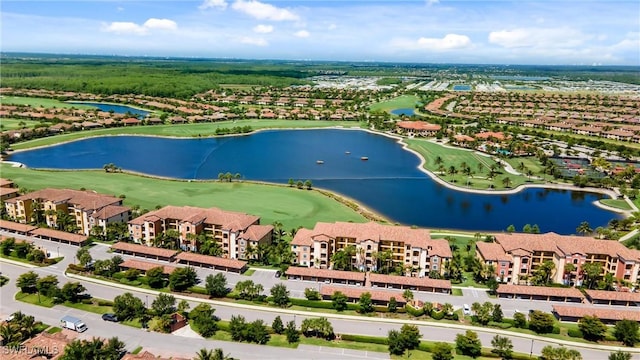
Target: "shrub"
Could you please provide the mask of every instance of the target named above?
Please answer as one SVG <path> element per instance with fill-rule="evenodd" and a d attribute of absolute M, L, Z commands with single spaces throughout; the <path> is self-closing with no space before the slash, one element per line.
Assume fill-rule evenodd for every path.
<path fill-rule="evenodd" d="M 436 320 L 441 320 L 444 318 L 445 314 L 443 311 L 440 311 L 432 310 L 431 315 L 432 318 Z"/>
<path fill-rule="evenodd" d="M 68 270 L 74 272 L 85 272 L 86 270 L 86 268 L 82 266 L 74 264 L 69 264 L 68 266 Z"/>
<path fill-rule="evenodd" d="M 567 334 L 568 336 L 576 338 L 582 338 L 583 336 L 582 332 L 579 329 L 571 328 L 569 330 L 568 328 Z"/>
<path fill-rule="evenodd" d="M 113 301 L 109 300 L 107 300 L 100 299 L 96 301 L 99 306 L 113 306 Z"/>
<path fill-rule="evenodd" d="M 207 292 L 205 288 L 197 286 L 193 286 L 186 289 L 190 292 L 198 294 L 207 295 Z"/>
<path fill-rule="evenodd" d="M 415 317 L 418 317 L 424 315 L 424 308 L 416 309 L 412 306 L 407 304 L 405 307 L 406 313 L 407 313 Z"/>
<path fill-rule="evenodd" d="M 357 335 L 347 334 L 342 334 L 341 337 L 342 340 L 349 341 L 364 343 L 379 344 L 384 345 L 388 345 L 388 339 L 386 338 L 370 336 Z"/>
<path fill-rule="evenodd" d="M 507 322 L 495 322 L 491 321 L 488 325 L 491 327 L 494 327 L 502 329 L 507 329 L 512 327 L 512 324 Z"/>

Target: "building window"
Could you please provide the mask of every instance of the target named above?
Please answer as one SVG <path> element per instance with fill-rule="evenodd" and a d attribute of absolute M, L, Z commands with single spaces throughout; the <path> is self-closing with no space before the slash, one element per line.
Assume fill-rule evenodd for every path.
<path fill-rule="evenodd" d="M 438 262 L 438 258 L 437 257 L 433 257 L 432 260 L 433 263 L 437 263 Z"/>
<path fill-rule="evenodd" d="M 574 259 L 573 262 L 574 266 L 576 264 L 578 264 L 578 259 Z"/>

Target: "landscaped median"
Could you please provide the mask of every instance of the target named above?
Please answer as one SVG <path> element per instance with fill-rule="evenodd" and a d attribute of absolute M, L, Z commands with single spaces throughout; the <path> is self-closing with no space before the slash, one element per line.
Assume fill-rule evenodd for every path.
<path fill-rule="evenodd" d="M 505 336 L 512 336 L 536 340 L 543 340 L 561 345 L 565 345 L 586 348 L 595 348 L 605 351 L 616 351 L 621 348 L 618 346 L 614 346 L 572 341 L 556 338 L 558 337 L 536 335 L 529 330 L 519 329 L 517 333 L 515 331 L 461 324 L 452 322 L 436 321 L 426 321 L 406 319 L 382 318 L 376 317 L 349 315 L 337 313 L 322 312 L 322 316 L 331 319 L 346 319 L 356 321 L 390 323 L 399 325 L 408 324 L 448 328 L 457 329 L 461 331 L 472 330 L 472 331 L 490 333 Z M 212 305 L 232 307 L 240 309 L 247 309 L 264 310 L 266 306 L 261 306 L 253 304 L 241 303 L 234 301 L 225 301 L 182 295 L 184 294 L 173 294 L 177 300 L 182 300 L 195 301 Z M 108 281 L 67 273 L 68 277 L 83 281 L 92 282 L 108 286 L 117 287 L 129 291 L 140 292 L 156 296 L 164 292 L 154 290 L 146 289 L 120 284 L 113 283 Z M 318 312 L 303 310 L 299 310 L 277 307 L 269 307 L 269 311 L 277 313 L 313 317 L 319 316 Z M 633 353 L 640 353 L 640 348 L 627 348 L 626 351 Z"/>

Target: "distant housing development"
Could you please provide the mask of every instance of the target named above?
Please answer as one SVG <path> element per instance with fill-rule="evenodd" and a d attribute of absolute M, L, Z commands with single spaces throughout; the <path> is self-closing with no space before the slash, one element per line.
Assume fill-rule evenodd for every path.
<path fill-rule="evenodd" d="M 324 269 L 332 267 L 331 260 L 332 255 L 349 246 L 355 246 L 355 267 L 361 270 L 372 271 L 377 271 L 376 255 L 383 252 L 390 252 L 389 261 L 395 266 L 401 266 L 408 273 L 426 277 L 432 270 L 444 274 L 444 262 L 453 257 L 447 240 L 431 240 L 430 232 L 425 229 L 416 229 L 405 226 L 382 225 L 372 222 L 363 224 L 342 222 L 330 223 L 318 222 L 312 230 L 302 228 L 298 231 L 291 243 L 292 250 L 294 254 L 294 263 L 303 266 L 320 268 Z"/>
<path fill-rule="evenodd" d="M 4 200 L 7 213 L 10 218 L 22 223 L 30 223 L 36 217 L 43 220 L 49 227 L 57 228 L 61 221 L 69 222 L 71 227 L 75 227 L 80 234 L 89 235 L 92 228 L 96 225 L 106 231 L 107 224 L 117 222 L 127 222 L 130 218 L 130 209 L 122 205 L 122 199 L 113 196 L 87 191 L 67 189 L 57 189 L 47 188 Z"/>
<path fill-rule="evenodd" d="M 554 270 L 551 281 L 557 283 L 564 283 L 570 285 L 581 285 L 585 277 L 582 270 L 582 265 L 586 263 L 601 263 L 604 275 L 609 273 L 618 279 L 634 283 L 640 278 L 640 251 L 627 248 L 617 241 L 600 240 L 588 237 L 570 236 L 564 236 L 553 233 L 539 234 L 512 234 L 495 234 L 495 242 L 490 243 L 482 242 L 476 242 L 476 255 L 483 263 L 494 266 L 497 276 L 507 283 L 518 284 L 526 284 L 533 271 L 546 261 L 551 261 L 554 265 Z M 574 266 L 565 266 L 569 264 Z"/>
<path fill-rule="evenodd" d="M 235 259 L 246 259 L 247 247 L 262 244 L 271 244 L 273 229 L 273 225 L 260 225 L 260 217 L 237 212 L 226 211 L 216 208 L 207 208 L 167 206 L 158 210 L 149 212 L 130 221 L 128 225 L 130 235 L 134 242 L 150 245 L 154 245 L 157 236 L 169 230 L 176 230 L 179 234 L 179 247 L 184 250 L 197 251 L 199 244 L 198 236 L 203 235 L 215 240 L 221 247 L 223 251 L 223 257 Z"/>

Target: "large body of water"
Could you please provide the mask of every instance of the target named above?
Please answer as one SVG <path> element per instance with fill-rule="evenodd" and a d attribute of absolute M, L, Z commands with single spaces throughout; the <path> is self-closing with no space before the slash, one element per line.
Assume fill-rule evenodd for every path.
<path fill-rule="evenodd" d="M 15 153 L 9 158 L 34 168 L 79 169 L 100 169 L 107 163 L 113 163 L 124 169 L 154 175 L 185 179 L 216 179 L 220 172 L 240 173 L 245 179 L 284 183 L 290 178 L 297 180 L 312 180 L 314 186 L 325 188 L 349 196 L 365 206 L 399 223 L 434 228 L 501 231 L 512 223 L 519 230 L 526 224 L 538 224 L 543 232 L 552 231 L 564 234 L 575 233 L 576 227 L 583 221 L 587 221 L 594 227 L 603 225 L 618 215 L 599 208 L 593 204 L 601 195 L 592 193 L 539 189 L 527 189 L 511 195 L 485 195 L 462 192 L 450 189 L 435 182 L 417 168 L 420 161 L 417 156 L 403 149 L 395 139 L 358 130 L 325 129 L 321 130 L 276 130 L 259 132 L 248 136 L 196 139 L 177 139 L 129 136 L 91 138 L 50 147 Z M 366 162 L 360 157 L 369 157 Z"/>
<path fill-rule="evenodd" d="M 129 113 L 138 117 L 139 118 L 143 118 L 149 114 L 149 111 L 142 110 L 124 105 L 111 104 L 105 103 L 81 102 L 69 102 L 67 103 L 74 104 L 91 106 L 97 108 L 102 111 L 107 112 L 113 111 L 115 113 L 121 114 L 125 114 Z"/>

